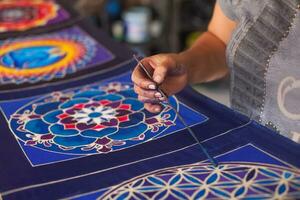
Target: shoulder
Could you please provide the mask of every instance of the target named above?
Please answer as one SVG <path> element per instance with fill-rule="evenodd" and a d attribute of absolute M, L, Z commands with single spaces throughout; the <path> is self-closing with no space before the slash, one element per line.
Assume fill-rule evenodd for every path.
<path fill-rule="evenodd" d="M 258 15 L 259 11 L 267 4 L 267 1 L 255 0 L 217 0 L 217 2 L 220 6 L 225 15 L 232 20 L 237 21 L 239 21 L 245 18 L 252 18 Z"/>
<path fill-rule="evenodd" d="M 235 9 L 240 8 L 241 0 L 218 0 L 217 3 L 219 4 L 223 11 L 226 16 L 232 20 L 237 20 L 238 18 L 237 14 L 237 10 Z"/>

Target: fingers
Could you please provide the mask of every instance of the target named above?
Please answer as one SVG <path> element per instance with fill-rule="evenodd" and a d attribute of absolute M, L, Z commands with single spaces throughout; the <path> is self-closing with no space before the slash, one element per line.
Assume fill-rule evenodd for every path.
<path fill-rule="evenodd" d="M 160 103 L 167 100 L 164 95 L 158 92 L 157 87 L 163 83 L 167 75 L 169 68 L 174 65 L 173 61 L 167 56 L 161 55 L 157 55 L 151 57 L 145 58 L 141 61 L 147 70 L 151 75 L 152 78 L 147 77 L 147 75 L 142 68 L 138 65 L 134 70 L 131 78 L 134 83 L 134 90 L 138 95 L 138 99 L 142 102 L 144 102 L 145 109 L 150 112 L 155 113 L 160 112 L 162 108 Z"/>
<path fill-rule="evenodd" d="M 138 98 L 138 100 L 144 103 L 144 105 L 145 109 L 152 113 L 157 113 L 161 111 L 161 107 L 160 103 L 167 100 L 158 92 L 154 90 L 145 90 L 135 85 L 134 87 L 134 91 L 139 95 Z"/>
<path fill-rule="evenodd" d="M 143 102 L 146 103 L 157 103 L 162 102 L 167 100 L 164 95 L 159 92 L 155 90 L 146 90 L 141 88 L 136 85 L 134 86 L 134 90 L 138 95 L 138 99 Z"/>
<path fill-rule="evenodd" d="M 145 109 L 152 113 L 157 113 L 161 112 L 162 108 L 161 105 L 157 104 L 145 103 L 144 105 Z"/>
<path fill-rule="evenodd" d="M 138 99 L 142 102 L 144 103 L 144 108 L 150 112 L 152 113 L 156 113 L 160 112 L 162 108 L 160 104 L 161 101 L 159 99 L 149 98 L 141 96 L 138 96 Z"/>
<path fill-rule="evenodd" d="M 158 85 L 162 83 L 165 79 L 167 72 L 167 67 L 160 66 L 160 67 L 155 68 L 153 75 L 153 79 Z"/>
<path fill-rule="evenodd" d="M 141 88 L 146 89 L 152 89 L 152 90 L 156 89 L 156 83 L 148 78 L 143 70 L 138 66 L 134 69 L 134 70 L 131 78 L 135 85 L 136 85 Z"/>
<path fill-rule="evenodd" d="M 132 76 L 132 80 L 135 84 L 144 89 L 156 89 L 156 86 L 161 84 L 165 79 L 169 68 L 174 65 L 173 61 L 168 56 L 160 55 L 156 55 L 149 57 L 145 58 L 141 61 L 146 69 L 151 74 L 152 78 L 147 77 L 147 76 L 143 69 L 138 65 L 137 66 L 134 70 Z"/>
<path fill-rule="evenodd" d="M 158 54 L 160 55 L 153 56 L 149 58 L 148 59 L 149 65 L 154 69 L 153 74 L 153 79 L 158 85 L 162 83 L 165 79 L 169 68 L 173 65 L 173 63 L 169 56 L 166 56 L 162 54 Z"/>
<path fill-rule="evenodd" d="M 163 102 L 167 100 L 165 97 L 157 98 L 149 98 L 142 96 L 138 96 L 138 98 L 141 102 L 146 103 L 150 103 L 157 104 Z"/>
<path fill-rule="evenodd" d="M 139 95 L 147 98 L 158 99 L 162 97 L 162 94 L 161 94 L 155 90 L 152 90 L 144 89 L 136 85 L 134 85 L 134 91 Z"/>
<path fill-rule="evenodd" d="M 146 104 L 146 103 L 155 104 L 159 104 L 159 100 L 157 99 L 149 98 L 141 96 L 138 96 L 138 100 Z"/>

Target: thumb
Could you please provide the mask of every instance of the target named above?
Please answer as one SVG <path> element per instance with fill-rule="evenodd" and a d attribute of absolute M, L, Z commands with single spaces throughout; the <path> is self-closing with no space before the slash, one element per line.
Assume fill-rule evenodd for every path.
<path fill-rule="evenodd" d="M 173 61 L 170 56 L 162 54 L 157 54 L 159 55 L 152 56 L 150 60 L 149 61 L 150 66 L 153 68 L 153 77 L 152 75 L 154 82 L 155 82 L 159 85 L 160 84 L 166 79 L 166 76 L 170 67 L 173 65 Z"/>
<path fill-rule="evenodd" d="M 157 67 L 154 70 L 153 75 L 153 79 L 158 85 L 162 83 L 165 79 L 167 72 L 167 67 L 161 66 Z"/>

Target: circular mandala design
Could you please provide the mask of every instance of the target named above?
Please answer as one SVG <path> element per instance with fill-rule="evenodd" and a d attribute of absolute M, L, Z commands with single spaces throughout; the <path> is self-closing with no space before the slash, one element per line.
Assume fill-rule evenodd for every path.
<path fill-rule="evenodd" d="M 74 154 L 78 155 L 89 154 L 105 153 L 130 147 L 147 141 L 158 135 L 169 127 L 173 125 L 177 114 L 169 107 L 165 105 L 162 112 L 158 114 L 151 114 L 145 110 L 143 104 L 138 101 L 131 84 L 111 83 L 109 84 L 100 86 L 98 85 L 78 90 L 72 90 L 61 92 L 57 92 L 36 101 L 30 103 L 13 114 L 10 120 L 10 125 L 16 137 L 26 145 L 43 149 L 49 151 L 67 154 Z M 172 97 L 172 106 L 178 106 L 177 101 Z"/>
<path fill-rule="evenodd" d="M 96 50 L 96 44 L 93 40 L 81 36 L 64 34 L 66 35 L 55 35 L 51 37 L 45 37 L 16 40 L 8 40 L 3 43 L 0 48 L 0 80 L 3 84 L 12 83 L 21 84 L 19 83 L 29 82 L 33 83 L 42 80 L 50 80 L 54 78 L 61 78 L 70 73 L 74 73 L 92 59 Z"/>
<path fill-rule="evenodd" d="M 28 0 L 4 0 L 0 2 L 0 32 L 11 31 L 20 31 L 43 25 L 46 25 L 48 21 L 55 18 L 59 9 L 58 5 L 51 1 L 35 0 L 30 1 Z"/>
<path fill-rule="evenodd" d="M 156 171 L 133 179 L 127 182 L 122 183 L 106 193 L 98 199 L 117 199 L 144 200 L 151 199 L 155 200 L 168 199 L 231 199 L 296 199 L 300 197 L 300 171 L 287 168 L 284 168 L 273 165 L 262 165 L 247 163 L 224 163 L 215 168 L 206 163 L 189 165 L 178 167 L 174 167 Z"/>

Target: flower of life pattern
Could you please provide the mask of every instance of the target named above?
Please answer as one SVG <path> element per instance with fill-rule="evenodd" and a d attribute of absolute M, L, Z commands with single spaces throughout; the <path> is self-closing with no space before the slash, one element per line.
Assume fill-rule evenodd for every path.
<path fill-rule="evenodd" d="M 171 109 L 169 105 L 164 105 L 161 113 L 153 114 L 146 111 L 142 102 L 138 101 L 137 97 L 130 83 L 111 82 L 103 85 L 96 84 L 78 89 L 74 89 L 61 92 L 55 92 L 39 99 L 26 105 L 11 116 L 10 125 L 15 135 L 24 145 L 38 148 L 53 152 L 75 155 L 86 155 L 102 153 L 106 153 L 122 149 L 145 142 L 157 136 L 171 126 L 175 125 L 176 113 Z M 173 97 L 173 106 L 178 107 L 177 102 Z"/>
<path fill-rule="evenodd" d="M 295 199 L 300 197 L 300 171 L 289 168 L 281 167 L 274 165 L 265 165 L 254 163 L 224 163 L 215 168 L 206 163 L 174 167 L 156 171 L 133 179 L 127 182 L 121 184 L 115 187 L 103 195 L 100 199 L 114 199 L 118 200 L 123 199 L 137 200 L 148 199 L 155 199 L 159 200 L 164 199 L 271 199 Z"/>

